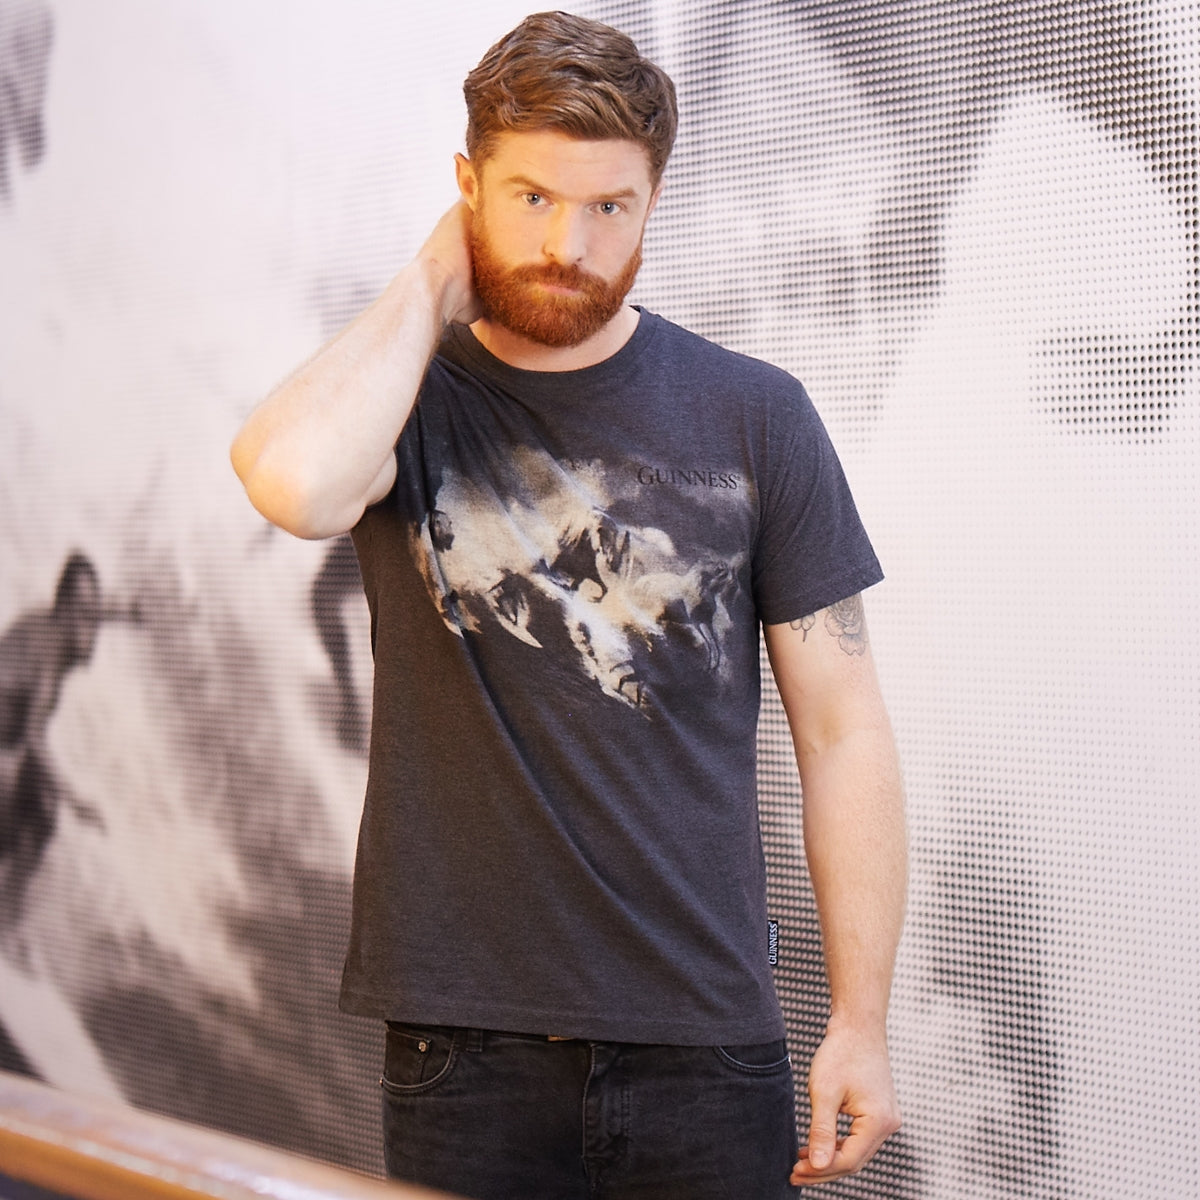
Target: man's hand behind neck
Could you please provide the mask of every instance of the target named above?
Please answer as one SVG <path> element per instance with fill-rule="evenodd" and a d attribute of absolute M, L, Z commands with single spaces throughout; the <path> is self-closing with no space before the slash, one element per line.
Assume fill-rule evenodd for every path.
<path fill-rule="evenodd" d="M 471 209 L 461 199 L 443 215 L 417 255 L 417 260 L 431 273 L 429 277 L 441 299 L 440 314 L 443 325 L 452 323 L 471 324 L 482 318 L 482 309 L 474 287 L 472 257 L 470 247 Z"/>

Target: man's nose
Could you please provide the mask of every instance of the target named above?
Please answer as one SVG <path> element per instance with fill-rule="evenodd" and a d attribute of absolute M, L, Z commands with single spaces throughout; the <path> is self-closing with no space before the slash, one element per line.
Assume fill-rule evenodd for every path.
<path fill-rule="evenodd" d="M 578 263 L 584 258 L 586 247 L 583 214 L 564 207 L 557 212 L 547 227 L 542 249 L 546 257 L 562 265 L 573 265 Z"/>

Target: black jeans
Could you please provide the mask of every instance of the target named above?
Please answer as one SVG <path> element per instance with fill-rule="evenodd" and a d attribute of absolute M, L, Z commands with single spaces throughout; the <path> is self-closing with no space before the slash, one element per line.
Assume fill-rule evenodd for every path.
<path fill-rule="evenodd" d="M 698 1047 L 554 1040 L 539 1036 L 388 1023 L 383 1077 L 385 1158 L 389 1176 L 481 1200 L 773 1200 L 798 1194 L 787 1181 L 797 1153 L 793 1081 L 784 1041 L 741 1047 Z"/>

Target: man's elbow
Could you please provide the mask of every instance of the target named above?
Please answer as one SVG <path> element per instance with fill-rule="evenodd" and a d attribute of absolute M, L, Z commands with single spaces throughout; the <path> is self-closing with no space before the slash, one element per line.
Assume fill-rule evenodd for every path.
<path fill-rule="evenodd" d="M 262 454 L 252 456 L 241 442 L 236 440 L 231 450 L 231 462 L 253 507 L 270 523 L 299 538 L 313 540 L 328 538 L 345 532 L 355 523 L 356 517 L 333 510 L 326 500 L 293 474 L 286 473 L 272 467 Z"/>
<path fill-rule="evenodd" d="M 887 713 L 880 701 L 807 715 L 807 719 L 797 722 L 793 732 L 797 755 L 803 762 L 837 754 L 853 756 L 867 755 L 871 757 L 886 756 L 894 753 L 894 736 Z"/>

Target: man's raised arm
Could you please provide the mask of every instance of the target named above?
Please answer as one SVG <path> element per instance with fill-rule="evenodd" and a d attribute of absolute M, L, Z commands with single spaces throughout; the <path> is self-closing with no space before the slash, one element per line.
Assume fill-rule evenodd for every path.
<path fill-rule="evenodd" d="M 886 1020 L 895 957 L 905 909 L 907 858 L 902 787 L 892 733 L 880 694 L 867 637 L 861 599 L 857 595 L 800 621 L 765 628 L 766 644 L 796 750 L 803 792 L 805 846 L 819 914 L 832 1005 L 826 1035 L 811 1064 L 808 1083 L 812 1115 L 808 1141 L 791 1179 L 794 1184 L 816 1184 L 858 1171 L 899 1124 L 900 1116 L 889 1067 Z M 848 1136 L 837 1140 L 838 1113 L 852 1118 Z"/>
<path fill-rule="evenodd" d="M 252 503 L 267 520 L 303 538 L 323 538 L 343 533 L 355 525 L 366 507 L 387 494 L 395 478 L 394 446 L 410 414 L 431 357 L 448 322 L 470 323 L 478 317 L 468 237 L 470 210 L 461 201 L 444 215 L 419 253 L 346 328 L 272 392 L 250 415 L 232 444 L 231 459 Z"/>

